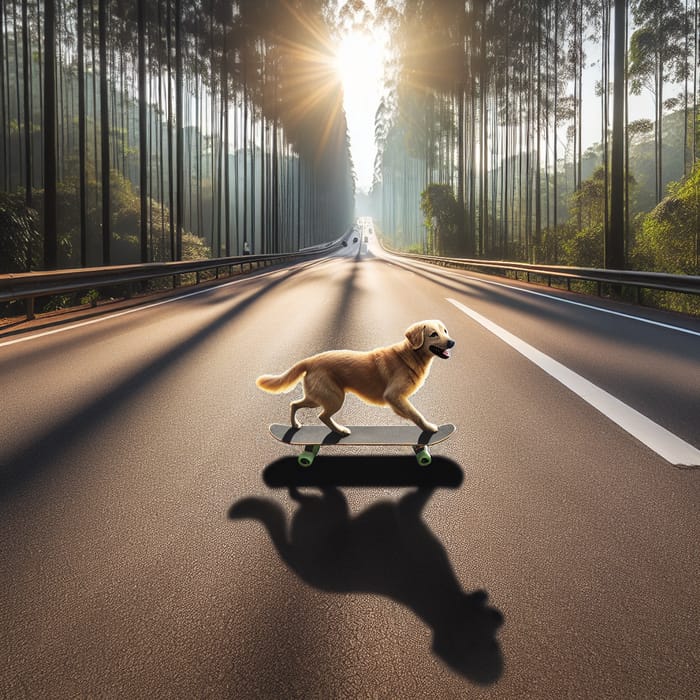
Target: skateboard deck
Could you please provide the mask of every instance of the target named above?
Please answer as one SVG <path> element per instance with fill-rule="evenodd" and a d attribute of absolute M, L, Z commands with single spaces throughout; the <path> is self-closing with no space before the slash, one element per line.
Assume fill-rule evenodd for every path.
<path fill-rule="evenodd" d="M 416 426 L 407 425 L 399 426 L 348 426 L 351 431 L 351 435 L 341 435 L 332 431 L 324 425 L 312 425 L 295 428 L 288 425 L 274 424 L 269 427 L 272 436 L 279 441 L 292 445 L 303 445 L 305 449 L 298 457 L 298 463 L 302 466 L 310 466 L 321 446 L 412 446 L 419 464 L 428 465 L 432 461 L 428 446 L 444 441 L 457 429 L 453 424 L 444 424 L 434 433 L 422 430 Z"/>

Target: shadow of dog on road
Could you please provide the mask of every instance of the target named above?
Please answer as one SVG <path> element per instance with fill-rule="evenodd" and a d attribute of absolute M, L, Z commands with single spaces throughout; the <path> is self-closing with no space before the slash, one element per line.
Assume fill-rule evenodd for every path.
<path fill-rule="evenodd" d="M 433 631 L 433 651 L 454 670 L 478 683 L 490 684 L 502 675 L 502 656 L 495 636 L 504 619 L 500 611 L 487 605 L 487 594 L 483 590 L 466 594 L 461 588 L 443 546 L 423 521 L 420 513 L 432 494 L 432 489 L 419 489 L 408 493 L 397 502 L 381 501 L 353 518 L 344 495 L 336 487 L 323 487 L 320 495 L 301 493 L 292 486 L 289 494 L 300 504 L 288 528 L 284 510 L 273 500 L 252 497 L 240 500 L 230 508 L 230 519 L 256 519 L 264 525 L 284 562 L 304 581 L 321 590 L 338 593 L 373 593 L 387 596 L 412 609 Z"/>
<path fill-rule="evenodd" d="M 355 456 L 337 455 L 317 457 L 310 467 L 300 468 L 296 458 L 290 457 L 281 458 L 269 464 L 263 471 L 263 479 L 266 485 L 272 488 L 316 487 L 321 488 L 334 486 L 369 487 L 389 487 L 448 488 L 455 489 L 460 487 L 464 478 L 463 471 L 457 463 L 445 457 L 434 457 L 429 468 L 418 464 L 416 460 L 403 456 Z"/>

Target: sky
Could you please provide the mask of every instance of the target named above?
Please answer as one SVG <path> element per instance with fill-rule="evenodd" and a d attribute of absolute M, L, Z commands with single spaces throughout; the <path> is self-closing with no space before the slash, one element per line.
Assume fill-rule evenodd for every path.
<path fill-rule="evenodd" d="M 376 148 L 374 140 L 374 124 L 375 114 L 383 93 L 384 57 L 388 40 L 386 34 L 363 32 L 353 30 L 342 39 L 337 52 L 337 69 L 343 82 L 345 110 L 358 191 L 368 192 L 372 184 Z M 591 105 L 591 112 L 599 115 L 601 98 L 595 95 L 595 82 L 600 79 L 599 65 L 590 68 L 584 75 L 584 105 Z M 641 118 L 653 119 L 653 100 L 649 92 L 645 91 L 639 96 L 629 96 L 630 121 Z M 601 141 L 601 130 L 600 117 L 584 121 L 582 139 L 584 149 Z M 587 52 L 589 64 L 600 61 L 600 46 L 589 45 Z M 558 152 L 562 158 L 566 145 L 564 136 L 567 125 L 562 127 Z"/>
<path fill-rule="evenodd" d="M 357 189 L 368 192 L 372 184 L 376 148 L 374 140 L 374 126 L 375 114 L 383 94 L 384 54 L 383 37 L 356 31 L 345 36 L 338 48 L 337 55 L 338 68 L 343 84 L 345 109 L 350 140 L 350 145 L 357 181 Z"/>

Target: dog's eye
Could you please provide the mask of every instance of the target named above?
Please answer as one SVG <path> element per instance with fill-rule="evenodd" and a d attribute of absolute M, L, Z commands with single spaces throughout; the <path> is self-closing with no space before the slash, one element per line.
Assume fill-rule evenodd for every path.
<path fill-rule="evenodd" d="M 438 337 L 438 333 L 436 332 L 434 332 L 430 334 L 430 337 Z"/>

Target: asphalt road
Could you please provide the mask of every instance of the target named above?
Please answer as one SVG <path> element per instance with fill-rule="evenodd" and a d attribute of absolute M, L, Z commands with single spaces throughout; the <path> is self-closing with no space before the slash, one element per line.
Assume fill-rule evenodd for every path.
<path fill-rule="evenodd" d="M 0 454 L 0 698 L 700 698 L 700 459 L 700 324 L 686 319 L 460 272 L 435 269 L 358 251 L 353 244 L 340 256 L 252 274 L 226 285 L 112 313 L 0 336 L 2 423 Z M 435 360 L 430 377 L 413 401 L 430 421 L 456 423 L 458 433 L 433 449 L 434 465 L 421 469 L 405 450 L 327 449 L 307 471 L 295 466 L 294 450 L 271 439 L 266 425 L 287 420 L 290 395 L 264 395 L 253 383 L 259 374 L 283 371 L 299 358 L 330 348 L 365 349 L 396 342 L 409 324 L 424 318 L 441 318 L 457 342 L 449 361 Z M 393 413 L 349 397 L 338 419 L 347 424 L 402 423 Z"/>

